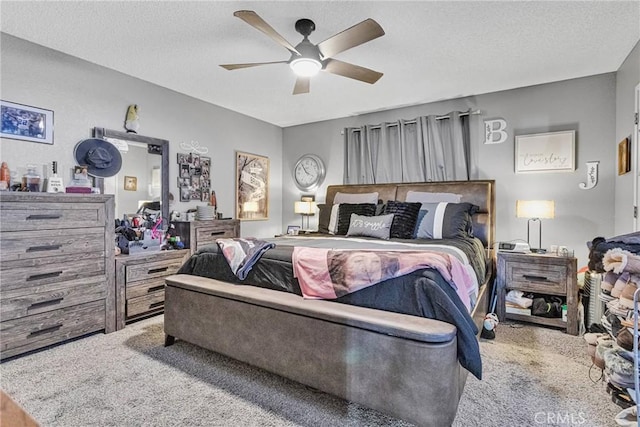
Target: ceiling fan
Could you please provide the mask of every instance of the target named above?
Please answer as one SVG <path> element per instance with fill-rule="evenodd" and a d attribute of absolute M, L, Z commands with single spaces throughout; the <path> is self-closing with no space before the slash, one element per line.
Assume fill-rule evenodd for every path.
<path fill-rule="evenodd" d="M 337 54 L 377 38 L 385 34 L 380 25 L 374 19 L 367 19 L 315 45 L 308 40 L 308 36 L 315 30 L 315 23 L 309 19 L 300 19 L 295 24 L 295 28 L 304 38 L 296 47 L 292 45 L 278 33 L 265 21 L 253 11 L 243 10 L 234 12 L 234 15 L 265 34 L 289 51 L 291 55 L 290 60 L 269 62 L 234 64 L 224 64 L 220 66 L 228 70 L 232 70 L 272 64 L 288 63 L 297 76 L 293 94 L 309 93 L 311 77 L 321 71 L 327 72 L 372 84 L 376 82 L 382 77 L 382 73 L 363 67 L 338 60 L 332 57 Z"/>

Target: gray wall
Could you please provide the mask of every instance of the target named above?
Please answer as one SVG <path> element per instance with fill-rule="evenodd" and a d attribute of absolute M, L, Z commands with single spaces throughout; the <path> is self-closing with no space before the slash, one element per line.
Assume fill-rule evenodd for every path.
<path fill-rule="evenodd" d="M 0 141 L 0 159 L 7 162 L 11 169 L 23 168 L 28 163 L 43 165 L 57 159 L 66 183 L 70 178 L 70 170 L 75 164 L 73 152 L 77 142 L 90 136 L 91 128 L 98 126 L 122 131 L 127 105 L 136 104 L 140 107 L 140 134 L 170 140 L 170 190 L 176 199 L 170 210 L 184 211 L 190 207 L 194 207 L 200 202 L 180 203 L 177 182 L 178 167 L 176 160 L 180 142 L 197 141 L 209 150 L 208 155 L 212 158 L 211 179 L 212 189 L 216 191 L 219 209 L 226 216 L 235 217 L 235 150 L 263 155 L 270 158 L 270 218 L 266 221 L 242 221 L 242 234 L 246 236 L 268 236 L 281 232 L 282 156 L 282 128 L 182 95 L 170 90 L 5 34 L 0 32 L 1 52 L 1 82 L 3 100 L 54 110 L 54 145 L 49 145 L 6 139 Z"/>
<path fill-rule="evenodd" d="M 597 236 L 613 236 L 614 188 L 616 174 L 615 127 L 615 102 L 616 84 L 615 73 L 601 75 L 427 104 L 293 127 L 284 129 L 283 188 L 283 224 L 300 224 L 300 218 L 293 213 L 293 204 L 300 196 L 293 182 L 291 171 L 298 157 L 307 152 L 317 154 L 325 160 L 327 167 L 327 177 L 323 185 L 316 193 L 320 201 L 328 184 L 342 184 L 343 166 L 343 139 L 340 131 L 345 127 L 414 118 L 421 115 L 446 113 L 452 110 L 480 109 L 483 115 L 472 117 L 472 144 L 477 168 L 473 178 L 497 180 L 497 241 L 527 239 L 527 220 L 515 218 L 515 204 L 517 199 L 553 199 L 556 203 L 556 218 L 551 220 L 543 220 L 543 248 L 553 244 L 564 245 L 576 251 L 580 266 L 586 265 L 588 252 L 586 242 Z M 576 168 L 575 172 L 523 174 L 514 174 L 514 135 L 556 131 L 570 129 L 576 130 Z M 483 145 L 482 120 L 502 117 L 507 121 L 509 137 L 505 144 Z M 599 184 L 592 190 L 580 190 L 578 184 L 586 181 L 586 161 L 599 161 Z"/>
<path fill-rule="evenodd" d="M 640 41 L 629 54 L 616 74 L 616 131 L 614 143 L 616 149 L 619 142 L 623 139 L 629 137 L 633 142 L 632 135 L 634 128 L 635 96 L 635 88 L 640 82 Z M 634 172 L 618 176 L 616 173 L 615 186 L 615 236 L 629 232 L 634 229 L 633 206 L 633 186 Z"/>

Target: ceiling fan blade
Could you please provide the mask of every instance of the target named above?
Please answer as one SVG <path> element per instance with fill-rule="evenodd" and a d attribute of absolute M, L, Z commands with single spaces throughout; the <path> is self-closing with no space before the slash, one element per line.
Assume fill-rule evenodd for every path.
<path fill-rule="evenodd" d="M 265 21 L 253 11 L 246 10 L 234 11 L 234 15 L 265 34 L 292 53 L 300 55 L 297 50 Z"/>
<path fill-rule="evenodd" d="M 286 63 L 289 61 L 276 61 L 272 62 L 251 63 L 235 64 L 221 64 L 220 66 L 228 70 L 234 70 L 238 69 L 247 68 L 264 65 L 277 64 L 282 63 Z"/>
<path fill-rule="evenodd" d="M 324 62 L 325 66 L 322 70 L 327 72 L 357 80 L 372 84 L 378 81 L 384 74 L 364 67 L 363 67 L 341 61 L 334 59 L 329 59 Z"/>
<path fill-rule="evenodd" d="M 310 77 L 308 77 L 298 76 L 294 88 L 293 95 L 301 94 L 305 93 L 309 93 L 310 89 Z"/>
<path fill-rule="evenodd" d="M 321 42 L 317 45 L 324 58 L 329 58 L 339 53 L 384 35 L 385 33 L 381 26 L 374 20 L 369 18 Z"/>

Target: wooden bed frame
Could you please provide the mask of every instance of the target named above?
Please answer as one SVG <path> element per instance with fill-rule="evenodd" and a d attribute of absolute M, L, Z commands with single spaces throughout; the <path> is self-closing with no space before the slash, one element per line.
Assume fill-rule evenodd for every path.
<path fill-rule="evenodd" d="M 305 300 L 296 295 L 252 286 L 232 286 L 224 282 L 190 275 L 176 275 L 166 278 L 165 311 L 164 327 L 166 336 L 165 345 L 171 345 L 178 338 L 261 368 L 345 399 L 419 425 L 439 426 L 452 425 L 468 373 L 458 364 L 456 330 L 454 326 L 440 321 L 320 300 Z M 381 200 L 404 200 L 408 191 L 444 192 L 462 194 L 462 202 L 470 202 L 480 207 L 480 212 L 474 216 L 474 232 L 483 242 L 489 254 L 492 247 L 495 227 L 494 180 L 402 184 L 328 186 L 326 202 L 331 204 L 337 192 L 359 193 L 377 191 Z M 487 282 L 481 286 L 477 303 L 472 314 L 479 329 L 488 310 L 490 289 Z"/>

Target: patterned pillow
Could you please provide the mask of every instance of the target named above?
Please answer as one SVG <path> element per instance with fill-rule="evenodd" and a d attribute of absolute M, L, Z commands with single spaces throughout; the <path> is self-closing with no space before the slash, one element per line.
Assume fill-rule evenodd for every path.
<path fill-rule="evenodd" d="M 393 201 L 388 201 L 384 209 L 384 214 L 394 214 L 394 217 L 391 229 L 390 236 L 392 238 L 409 239 L 413 238 L 419 211 L 422 205 L 421 203 L 413 203 Z"/>
<path fill-rule="evenodd" d="M 361 236 L 370 237 L 388 240 L 390 235 L 391 226 L 394 216 L 393 214 L 377 216 L 363 216 L 353 213 L 351 215 L 351 219 L 348 231 L 346 235 L 349 236 Z"/>
<path fill-rule="evenodd" d="M 355 213 L 356 214 L 366 216 L 373 216 L 375 213 L 376 205 L 366 203 L 358 204 L 342 203 L 339 204 L 338 213 L 337 230 L 335 234 L 340 235 L 346 235 L 349 229 L 351 218 L 351 214 Z"/>
<path fill-rule="evenodd" d="M 428 211 L 418 226 L 417 238 L 424 239 L 437 239 L 472 236 L 472 223 L 471 216 L 479 210 L 479 207 L 469 203 L 454 203 L 442 202 L 440 203 L 424 203 L 422 208 Z"/>

